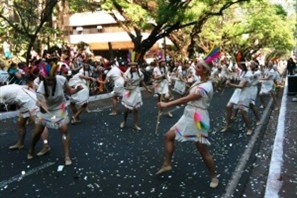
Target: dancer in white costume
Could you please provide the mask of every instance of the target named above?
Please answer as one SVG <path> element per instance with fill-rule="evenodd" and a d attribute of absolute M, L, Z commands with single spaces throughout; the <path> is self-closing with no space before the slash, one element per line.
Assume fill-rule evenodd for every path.
<path fill-rule="evenodd" d="M 114 64 L 110 64 L 111 69 L 108 72 L 104 81 L 97 80 L 99 81 L 97 82 L 104 84 L 111 80 L 114 82 L 113 94 L 112 105 L 112 112 L 108 115 L 117 115 L 117 104 L 119 100 L 120 97 L 122 97 L 124 89 L 124 80 L 122 71 Z"/>
<path fill-rule="evenodd" d="M 125 108 L 124 113 L 124 121 L 120 124 L 120 128 L 124 128 L 126 125 L 129 111 L 133 111 L 134 119 L 134 128 L 138 131 L 142 130 L 139 126 L 138 121 L 138 112 L 139 108 L 143 105 L 142 97 L 140 87 L 140 83 L 148 92 L 152 92 L 146 86 L 143 80 L 144 76 L 142 72 L 138 69 L 137 68 L 137 63 L 133 62 L 129 64 L 130 66 L 123 76 L 125 81 L 125 90 L 123 93 L 122 103 Z"/>
<path fill-rule="evenodd" d="M 249 106 L 251 102 L 250 93 L 250 87 L 252 82 L 253 76 L 250 70 L 248 72 L 245 62 L 239 62 L 238 65 L 241 70 L 240 80 L 239 84 L 235 84 L 228 81 L 226 83 L 227 86 L 230 86 L 236 88 L 236 89 L 233 94 L 227 105 L 226 120 L 225 127 L 220 131 L 222 132 L 226 132 L 230 127 L 231 118 L 233 107 L 237 104 L 244 121 L 247 129 L 247 135 L 251 135 L 253 131 L 248 116 L 247 111 L 248 113 Z"/>
<path fill-rule="evenodd" d="M 16 105 L 19 111 L 19 115 L 17 120 L 18 130 L 18 138 L 16 144 L 9 147 L 10 150 L 21 149 L 24 147 L 24 143 L 26 132 L 27 121 L 30 119 L 34 120 L 36 115 L 40 108 L 36 104 L 36 95 L 35 91 L 28 86 L 23 86 L 15 84 L 11 84 L 0 87 L 0 101 L 7 104 L 11 105 L 12 104 Z M 50 150 L 48 143 L 48 132 L 46 128 L 45 128 L 42 134 L 43 143 L 43 147 L 40 152 L 37 153 L 38 157 L 47 154 Z M 33 84 L 31 80 L 29 84 Z"/>
<path fill-rule="evenodd" d="M 169 101 L 170 97 L 169 86 L 168 73 L 165 62 L 164 60 L 161 60 L 155 68 L 154 66 L 152 77 L 154 80 L 153 84 L 155 92 L 155 94 L 158 94 L 158 100 L 159 102 L 165 100 L 165 101 Z M 171 117 L 173 117 L 173 115 L 169 112 L 168 111 L 168 116 Z"/>
<path fill-rule="evenodd" d="M 89 72 L 88 71 L 88 64 L 84 64 L 83 68 L 69 80 L 69 86 L 76 89 L 79 86 L 83 87 L 80 91 L 75 94 L 71 95 L 70 102 L 70 107 L 73 113 L 73 115 L 71 119 L 71 124 L 79 123 L 80 121 L 80 117 L 79 119 L 80 114 L 86 110 L 87 108 L 89 97 L 89 91 L 88 82 L 91 81 L 96 82 L 97 80 L 96 79 L 91 77 Z"/>
<path fill-rule="evenodd" d="M 210 187 L 215 189 L 219 183 L 216 172 L 215 163 L 207 147 L 210 143 L 208 139 L 208 133 L 210 125 L 210 120 L 208 112 L 208 108 L 213 95 L 213 87 L 211 82 L 209 78 L 211 69 L 211 66 L 203 61 L 200 61 L 196 67 L 196 74 L 200 76 L 200 82 L 195 82 L 191 87 L 188 95 L 184 97 L 168 102 L 159 102 L 158 106 L 160 109 L 183 104 L 187 104 L 185 108 L 184 112 L 182 116 L 174 126 L 166 133 L 165 138 L 165 154 L 163 164 L 161 168 L 156 174 L 159 175 L 171 170 L 172 168 L 172 156 L 174 152 L 175 148 L 175 140 L 180 142 L 187 141 L 191 141 L 195 142 L 197 149 L 201 155 L 203 160 L 207 167 L 211 178 Z"/>
<path fill-rule="evenodd" d="M 265 106 L 264 97 L 265 95 L 269 95 L 272 97 L 274 104 L 275 111 L 279 109 L 279 104 L 278 104 L 275 92 L 274 86 L 274 82 L 276 75 L 276 73 L 274 69 L 273 68 L 273 62 L 271 61 L 269 61 L 267 66 L 268 67 L 264 69 L 264 77 L 260 79 L 261 83 L 261 87 L 259 95 L 260 100 L 261 104 L 261 108 L 264 108 Z"/>
<path fill-rule="evenodd" d="M 58 67 L 55 59 L 49 59 L 40 69 L 40 77 L 41 81 L 38 87 L 37 92 L 37 100 L 40 107 L 40 112 L 37 113 L 37 117 L 35 121 L 35 127 L 29 151 L 27 157 L 29 160 L 33 159 L 35 146 L 40 137 L 41 134 L 45 127 L 57 129 L 61 132 L 62 136 L 62 142 L 64 147 L 65 159 L 65 165 L 71 165 L 72 161 L 70 157 L 70 135 L 68 129 L 68 125 L 69 119 L 68 114 L 66 109 L 67 105 L 65 97 L 65 92 L 70 95 L 74 94 L 80 91 L 83 87 L 79 86 L 75 89 L 71 88 L 68 83 L 65 77 L 57 75 L 56 74 Z"/>

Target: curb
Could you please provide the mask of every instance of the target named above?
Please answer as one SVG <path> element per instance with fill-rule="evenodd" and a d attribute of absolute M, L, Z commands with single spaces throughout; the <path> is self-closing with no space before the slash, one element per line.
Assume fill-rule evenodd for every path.
<path fill-rule="evenodd" d="M 285 122 L 286 108 L 288 89 L 288 79 L 287 77 L 280 107 L 280 111 L 278 117 L 278 122 L 273 147 L 271 158 L 269 171 L 266 184 L 265 194 L 264 198 L 276 198 L 280 197 L 279 194 L 279 189 L 280 191 L 282 185 L 282 181 L 280 179 L 283 163 L 283 147 L 285 128 Z"/>
<path fill-rule="evenodd" d="M 222 198 L 228 198 L 233 197 L 234 192 L 239 183 L 241 177 L 245 170 L 246 165 L 249 159 L 254 148 L 254 146 L 259 136 L 263 126 L 263 124 L 258 126 L 257 126 L 248 144 L 246 149 L 242 155 L 234 172 L 226 188 L 226 191 Z M 267 117 L 271 108 L 273 101 L 271 98 L 268 104 L 265 109 L 261 118 L 261 122 L 264 123 L 264 119 L 265 121 Z"/>

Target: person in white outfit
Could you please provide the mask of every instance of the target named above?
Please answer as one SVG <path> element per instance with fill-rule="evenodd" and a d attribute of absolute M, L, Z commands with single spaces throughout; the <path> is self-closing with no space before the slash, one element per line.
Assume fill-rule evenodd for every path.
<path fill-rule="evenodd" d="M 211 70 L 211 65 L 206 63 L 202 60 L 196 64 L 196 74 L 200 76 L 200 82 L 195 82 L 191 87 L 188 95 L 170 102 L 159 102 L 157 106 L 161 109 L 179 105 L 183 104 L 187 104 L 185 108 L 182 116 L 168 131 L 165 136 L 165 152 L 163 164 L 162 166 L 156 174 L 159 175 L 172 170 L 172 157 L 175 150 L 175 140 L 179 142 L 190 141 L 195 143 L 197 149 L 201 155 L 204 162 L 209 172 L 211 180 L 210 185 L 211 188 L 216 188 L 219 183 L 216 172 L 215 163 L 212 156 L 209 151 L 207 147 L 210 143 L 208 138 L 210 126 L 210 119 L 208 111 L 213 94 L 213 86 L 211 80 L 209 79 Z"/>
<path fill-rule="evenodd" d="M 262 78 L 260 79 L 261 83 L 261 89 L 259 95 L 260 100 L 261 104 L 261 108 L 264 108 L 265 106 L 264 96 L 266 95 L 270 95 L 272 98 L 274 103 L 275 109 L 276 110 L 280 109 L 279 108 L 279 105 L 277 101 L 277 98 L 275 92 L 274 83 L 276 75 L 276 73 L 274 69 L 273 68 L 273 62 L 271 61 L 269 61 L 267 65 L 267 68 L 264 69 L 264 74 Z"/>
<path fill-rule="evenodd" d="M 108 72 L 104 81 L 98 80 L 99 83 L 105 84 L 110 80 L 112 80 L 114 84 L 113 92 L 112 107 L 112 112 L 108 115 L 117 115 L 117 104 L 120 98 L 121 97 L 122 97 L 124 89 L 124 80 L 122 71 L 119 68 L 119 67 L 114 64 L 109 63 L 109 65 L 111 68 Z"/>
<path fill-rule="evenodd" d="M 24 144 L 26 132 L 27 123 L 29 119 L 34 120 L 36 115 L 39 111 L 39 108 L 36 103 L 36 94 L 34 89 L 32 89 L 32 83 L 31 79 L 28 85 L 21 86 L 23 85 L 13 84 L 7 85 L 0 87 L 0 101 L 7 104 L 11 105 L 12 104 L 16 105 L 19 111 L 19 115 L 17 120 L 18 130 L 18 138 L 16 144 L 9 146 L 9 150 L 24 149 Z M 48 132 L 46 128 L 42 132 L 43 145 L 42 150 L 36 154 L 40 156 L 47 154 L 50 150 L 48 143 Z"/>
<path fill-rule="evenodd" d="M 169 101 L 170 97 L 168 74 L 168 73 L 165 62 L 164 60 L 161 60 L 155 68 L 154 66 L 152 77 L 154 81 L 153 84 L 155 92 L 158 96 L 158 101 Z M 169 117 L 173 117 L 173 116 L 169 110 L 168 115 Z"/>
<path fill-rule="evenodd" d="M 89 97 L 89 91 L 88 82 L 91 81 L 96 82 L 97 80 L 96 79 L 91 77 L 89 72 L 88 71 L 89 64 L 84 64 L 83 68 L 69 80 L 69 86 L 76 89 L 79 86 L 83 87 L 80 91 L 75 94 L 71 95 L 70 100 L 70 107 L 72 111 L 73 114 L 71 120 L 71 124 L 79 123 L 80 121 L 80 117 L 79 119 L 80 114 L 86 110 L 87 108 Z"/>
<path fill-rule="evenodd" d="M 246 126 L 247 130 L 247 135 L 251 135 L 253 131 L 250 122 L 248 115 L 249 106 L 251 102 L 250 93 L 250 87 L 252 82 L 253 76 L 250 70 L 249 72 L 247 68 L 245 62 L 239 62 L 238 65 L 242 72 L 240 76 L 240 80 L 239 84 L 232 83 L 228 80 L 226 83 L 227 86 L 230 86 L 236 88 L 236 89 L 229 102 L 227 106 L 226 121 L 225 126 L 221 131 L 221 132 L 225 132 L 230 128 L 230 124 L 233 106 L 237 104 Z"/>
<path fill-rule="evenodd" d="M 125 108 L 124 113 L 124 121 L 120 123 L 120 128 L 124 128 L 126 125 L 129 112 L 129 111 L 133 111 L 134 119 L 134 129 L 140 132 L 141 128 L 139 127 L 138 120 L 139 119 L 138 114 L 139 109 L 143 104 L 142 97 L 140 87 L 140 83 L 148 92 L 152 92 L 146 86 L 143 80 L 144 76 L 142 72 L 137 67 L 137 62 L 133 62 L 129 64 L 130 66 L 124 74 L 123 76 L 125 81 L 125 87 L 124 85 L 125 91 L 124 89 L 122 100 L 122 104 Z"/>
<path fill-rule="evenodd" d="M 83 87 L 79 86 L 75 89 L 71 88 L 68 84 L 67 80 L 64 76 L 56 75 L 58 67 L 57 63 L 55 58 L 51 59 L 48 59 L 46 63 L 41 66 L 40 71 L 40 79 L 41 81 L 37 89 L 37 101 L 41 111 L 37 113 L 35 121 L 35 126 L 29 151 L 26 158 L 30 160 L 34 158 L 34 152 L 35 146 L 40 137 L 41 134 L 45 127 L 57 129 L 61 132 L 62 137 L 62 141 L 64 149 L 65 159 L 65 165 L 71 165 L 72 161 L 70 157 L 70 135 L 68 130 L 68 126 L 69 120 L 67 109 L 67 102 L 65 97 L 65 93 L 71 95 L 79 92 Z"/>

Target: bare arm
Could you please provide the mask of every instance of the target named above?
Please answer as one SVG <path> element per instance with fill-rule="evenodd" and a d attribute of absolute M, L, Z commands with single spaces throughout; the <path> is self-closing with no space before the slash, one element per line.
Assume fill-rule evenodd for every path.
<path fill-rule="evenodd" d="M 68 83 L 66 83 L 64 87 L 64 89 L 67 94 L 72 95 L 78 92 L 83 89 L 81 86 L 77 86 L 76 88 L 73 88 L 68 85 Z"/>
<path fill-rule="evenodd" d="M 246 88 L 247 81 L 246 80 L 242 80 L 242 82 L 241 80 L 239 84 L 234 84 L 229 82 L 226 84 L 232 87 L 243 89 L 245 86 Z"/>
<path fill-rule="evenodd" d="M 79 78 L 91 81 L 96 81 L 96 79 L 88 76 L 80 75 Z"/>
<path fill-rule="evenodd" d="M 165 108 L 179 105 L 187 103 L 194 100 L 199 100 L 202 96 L 200 94 L 194 93 L 192 93 L 184 97 L 177 99 L 173 101 L 167 102 L 159 102 L 158 105 L 159 108 Z"/>

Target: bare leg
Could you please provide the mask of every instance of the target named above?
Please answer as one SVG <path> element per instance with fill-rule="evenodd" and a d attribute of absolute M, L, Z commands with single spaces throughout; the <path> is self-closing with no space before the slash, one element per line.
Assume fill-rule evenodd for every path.
<path fill-rule="evenodd" d="M 265 95 L 261 94 L 259 96 L 260 102 L 263 107 L 265 107 L 264 96 Z"/>
<path fill-rule="evenodd" d="M 117 96 L 114 96 L 112 102 L 112 111 L 110 115 L 116 115 L 117 113 L 117 100 L 118 102 Z"/>
<path fill-rule="evenodd" d="M 19 115 L 17 124 L 18 126 L 18 136 L 17 143 L 9 147 L 10 150 L 18 149 L 22 149 L 24 146 L 24 141 L 26 133 L 26 124 L 28 120 L 28 118 L 24 118 L 20 116 Z"/>
<path fill-rule="evenodd" d="M 229 104 L 228 106 L 227 104 L 226 113 L 226 122 L 225 127 L 220 131 L 222 132 L 226 132 L 230 126 L 232 113 L 233 108 L 233 104 Z"/>
<path fill-rule="evenodd" d="M 279 106 L 276 95 L 275 93 L 271 93 L 271 96 L 273 100 L 275 108 L 275 110 L 278 110 L 279 108 Z"/>
<path fill-rule="evenodd" d="M 211 179 L 210 187 L 215 188 L 217 187 L 219 182 L 217 178 L 215 164 L 213 158 L 208 149 L 206 145 L 198 142 L 196 143 L 196 147 L 199 152 L 200 153 L 205 164 L 206 165 L 210 175 Z"/>
<path fill-rule="evenodd" d="M 75 103 L 70 103 L 70 107 L 73 114 L 74 116 L 77 112 L 77 109 L 75 105 Z"/>
<path fill-rule="evenodd" d="M 74 115 L 75 116 L 73 116 L 75 120 L 79 120 L 79 116 L 82 112 L 86 110 L 87 106 L 87 103 L 86 103 L 82 105 L 77 111 Z"/>
<path fill-rule="evenodd" d="M 45 127 L 43 126 L 39 123 L 38 123 L 36 124 L 35 125 L 34 132 L 33 132 L 31 144 L 29 149 L 27 157 L 28 159 L 32 159 L 33 157 L 34 152 L 35 148 L 35 146 L 38 140 L 39 140 L 42 133 Z"/>
<path fill-rule="evenodd" d="M 172 127 L 165 135 L 165 139 L 164 158 L 163 164 L 161 168 L 156 174 L 158 175 L 166 172 L 171 170 L 172 168 L 171 166 L 172 156 L 174 152 L 175 148 L 175 135 L 176 137 L 175 131 Z"/>
<path fill-rule="evenodd" d="M 133 111 L 134 121 L 134 129 L 136 129 L 138 131 L 142 130 L 141 129 L 138 125 L 138 109 L 134 109 Z"/>
<path fill-rule="evenodd" d="M 233 110 L 232 114 L 231 119 L 236 120 L 237 118 L 238 113 L 239 109 L 237 108 L 234 110 Z"/>
<path fill-rule="evenodd" d="M 62 135 L 62 141 L 64 149 L 65 157 L 65 165 L 71 165 L 72 163 L 70 156 L 70 135 L 68 130 L 68 126 L 66 124 L 62 126 L 61 125 L 60 129 L 59 129 Z"/>
<path fill-rule="evenodd" d="M 122 123 L 121 121 L 120 128 L 124 128 L 126 124 L 129 112 L 129 109 L 125 108 L 124 111 L 124 120 Z"/>
<path fill-rule="evenodd" d="M 250 120 L 249 120 L 247 112 L 242 109 L 240 109 L 241 114 L 245 123 L 247 130 L 247 135 L 251 135 L 252 133 L 252 128 L 250 124 Z"/>
<path fill-rule="evenodd" d="M 251 104 L 249 105 L 256 119 L 257 124 L 255 125 L 260 125 L 261 124 L 261 120 L 259 114 L 259 113 L 256 107 L 253 103 L 249 103 Z"/>
<path fill-rule="evenodd" d="M 45 155 L 49 153 L 51 149 L 48 143 L 48 129 L 45 127 L 41 135 L 41 137 L 43 141 L 43 146 L 41 150 L 37 153 L 37 156 L 41 156 Z"/>

